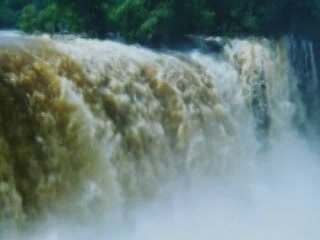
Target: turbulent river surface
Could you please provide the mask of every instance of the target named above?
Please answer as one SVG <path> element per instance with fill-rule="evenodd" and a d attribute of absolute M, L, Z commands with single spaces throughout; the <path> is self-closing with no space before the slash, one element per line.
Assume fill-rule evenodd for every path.
<path fill-rule="evenodd" d="M 1 32 L 0 40 L 0 238 L 14 240 L 106 240 L 164 240 L 214 239 L 221 240 L 267 240 L 320 239 L 320 203 L 319 112 L 320 102 L 317 52 L 312 41 L 288 37 L 278 40 L 256 39 L 210 39 L 222 47 L 214 51 L 193 48 L 187 51 L 155 50 L 115 42 L 66 37 L 27 36 L 12 32 Z"/>

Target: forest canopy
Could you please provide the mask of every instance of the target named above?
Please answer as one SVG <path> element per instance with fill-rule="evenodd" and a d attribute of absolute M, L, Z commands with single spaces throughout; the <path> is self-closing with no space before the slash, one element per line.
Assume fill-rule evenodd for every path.
<path fill-rule="evenodd" d="M 60 0 L 0 0 L 0 28 L 17 28 L 27 32 L 70 33 L 84 33 L 90 36 L 102 38 L 111 33 L 120 35 L 129 41 L 170 41 L 177 40 L 188 34 L 225 35 L 281 35 L 291 33 L 318 36 L 320 31 L 318 26 L 320 22 L 320 0 L 189 0 Z"/>

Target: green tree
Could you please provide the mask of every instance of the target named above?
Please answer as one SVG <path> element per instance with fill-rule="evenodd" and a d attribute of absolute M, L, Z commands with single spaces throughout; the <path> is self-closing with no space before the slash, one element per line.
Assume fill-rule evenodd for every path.
<path fill-rule="evenodd" d="M 68 32 L 75 33 L 84 32 L 85 30 L 85 24 L 81 17 L 75 10 L 73 6 L 69 6 L 64 9 L 64 10 L 59 22 L 59 30 L 63 32 Z"/>
<path fill-rule="evenodd" d="M 19 27 L 24 31 L 28 33 L 30 33 L 36 30 L 38 26 L 37 25 L 37 12 L 36 8 L 34 4 L 29 4 L 23 8 L 19 21 Z"/>
<path fill-rule="evenodd" d="M 170 31 L 169 25 L 173 15 L 172 11 L 168 7 L 168 3 L 162 3 L 156 6 L 155 6 L 153 10 L 148 12 L 149 13 L 146 19 L 143 20 L 138 29 L 137 34 L 139 38 L 144 38 L 150 40 L 161 40 L 163 41 L 167 39 L 167 37 L 170 33 L 169 29 Z"/>
<path fill-rule="evenodd" d="M 106 14 L 106 19 L 110 21 L 123 35 L 129 39 L 136 39 L 139 35 L 138 30 L 145 21 L 146 16 L 148 15 L 148 11 L 145 7 L 145 0 L 124 0 L 123 2 L 118 4 L 110 5 L 105 4 L 104 7 Z M 142 34 L 142 32 L 139 33 Z"/>
<path fill-rule="evenodd" d="M 52 3 L 38 13 L 38 16 L 36 21 L 38 22 L 39 29 L 43 31 L 48 32 L 52 34 L 58 30 L 59 16 L 59 11 L 58 6 L 54 3 Z"/>
<path fill-rule="evenodd" d="M 105 0 L 90 0 L 90 3 L 86 0 L 54 0 L 61 9 L 73 8 L 73 13 L 81 18 L 80 22 L 82 22 L 84 30 L 90 34 L 94 36 L 103 36 L 108 30 L 108 24 L 106 21 L 104 9 L 103 5 L 109 2 Z"/>

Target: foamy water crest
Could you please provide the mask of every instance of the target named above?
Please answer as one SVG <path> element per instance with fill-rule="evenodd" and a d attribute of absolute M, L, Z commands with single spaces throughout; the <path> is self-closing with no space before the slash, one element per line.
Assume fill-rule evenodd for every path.
<path fill-rule="evenodd" d="M 186 52 L 170 51 L 153 51 L 137 46 L 131 46 L 109 41 L 86 40 L 78 38 L 55 38 L 0 34 L 0 99 L 3 103 L 0 109 L 0 225 L 0 238 L 14 240 L 64 240 L 107 239 L 119 240 L 182 239 L 242 239 L 251 240 L 318 239 L 320 235 L 317 225 L 320 215 L 320 174 L 315 121 L 317 114 L 310 114 L 310 106 L 317 107 L 318 97 L 303 98 L 307 93 L 314 93 L 314 89 L 300 87 L 308 76 L 314 87 L 318 86 L 318 75 L 312 41 L 299 42 L 290 38 L 277 41 L 263 39 L 225 40 L 220 52 L 204 52 L 196 50 Z M 304 57 L 302 70 L 298 68 L 300 55 Z"/>

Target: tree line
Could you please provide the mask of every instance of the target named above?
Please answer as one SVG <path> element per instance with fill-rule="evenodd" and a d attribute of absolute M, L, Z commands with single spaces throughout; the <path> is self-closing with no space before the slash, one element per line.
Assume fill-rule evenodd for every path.
<path fill-rule="evenodd" d="M 310 35 L 319 35 L 320 13 L 320 0 L 189 0 L 69 0 L 0 0 L 0 28 L 18 28 L 26 32 L 73 33 L 85 33 L 90 36 L 103 38 L 109 33 L 116 33 L 131 41 L 158 41 L 162 42 L 178 40 L 187 34 L 229 35 L 281 35 L 291 33 L 296 33 Z"/>

